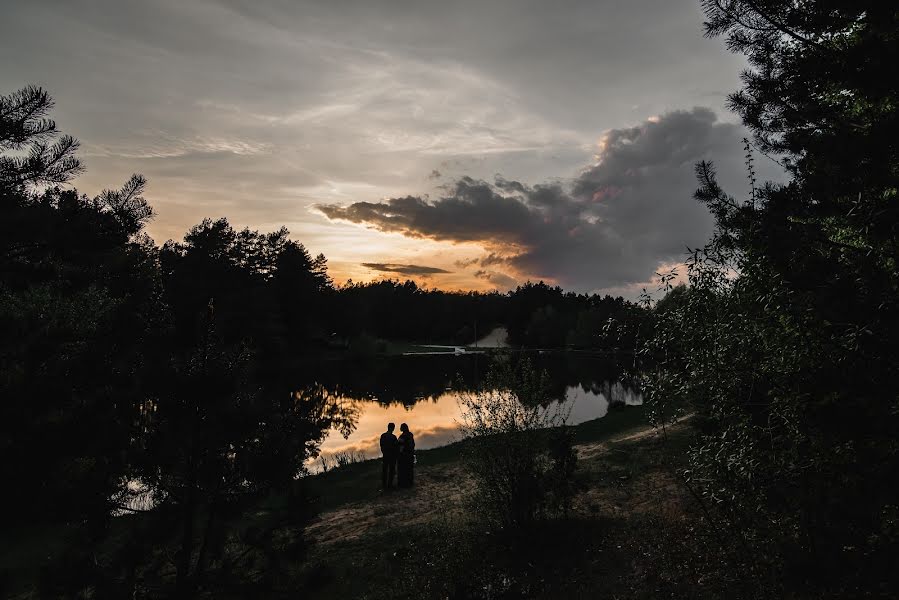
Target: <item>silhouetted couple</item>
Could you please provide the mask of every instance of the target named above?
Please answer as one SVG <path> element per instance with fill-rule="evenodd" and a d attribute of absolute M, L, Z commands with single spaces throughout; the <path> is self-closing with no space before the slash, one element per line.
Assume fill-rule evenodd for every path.
<path fill-rule="evenodd" d="M 384 490 L 393 488 L 394 475 L 396 475 L 398 487 L 404 488 L 413 486 L 413 474 L 415 459 L 414 451 L 415 447 L 414 437 L 405 422 L 400 427 L 401 433 L 398 439 L 394 434 L 395 424 L 389 422 L 386 432 L 380 436 L 380 447 L 382 454 L 382 486 Z"/>

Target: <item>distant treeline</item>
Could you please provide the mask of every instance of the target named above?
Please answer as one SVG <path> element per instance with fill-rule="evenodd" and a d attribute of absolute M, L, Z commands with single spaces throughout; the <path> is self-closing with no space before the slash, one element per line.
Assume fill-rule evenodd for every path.
<path fill-rule="evenodd" d="M 229 342 L 246 340 L 267 354 L 295 355 L 324 347 L 360 349 L 368 338 L 425 343 L 471 344 L 497 326 L 506 327 L 512 345 L 545 348 L 632 349 L 642 308 L 619 297 L 576 294 L 542 282 L 525 284 L 508 293 L 452 292 L 420 287 L 414 281 L 382 280 L 336 286 L 329 277 L 326 258 L 321 254 L 313 258 L 303 245 L 290 239 L 286 228 L 270 233 L 234 229 L 225 219 L 205 220 L 189 230 L 181 243 L 169 241 L 158 250 L 147 247 L 153 261 L 158 264 L 162 290 L 175 318 L 175 327 L 186 344 L 194 338 L 208 302 L 214 301 L 218 327 Z"/>
<path fill-rule="evenodd" d="M 419 287 L 412 281 L 381 280 L 335 288 L 336 304 L 331 316 L 335 318 L 333 329 L 338 335 L 349 338 L 366 333 L 380 338 L 437 343 L 470 344 L 498 326 L 507 328 L 509 343 L 516 346 L 543 348 L 575 347 L 579 348 L 632 349 L 641 307 L 620 297 L 576 294 L 542 282 L 525 284 L 508 293 L 450 292 Z"/>

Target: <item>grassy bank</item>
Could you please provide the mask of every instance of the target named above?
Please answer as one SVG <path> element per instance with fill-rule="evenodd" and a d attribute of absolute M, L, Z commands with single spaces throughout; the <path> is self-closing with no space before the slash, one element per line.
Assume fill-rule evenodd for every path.
<path fill-rule="evenodd" d="M 318 494 L 323 512 L 307 530 L 311 551 L 290 584 L 302 588 L 312 598 L 432 598 L 580 597 L 639 598 L 676 597 L 752 597 L 751 585 L 727 577 L 722 555 L 714 541 L 706 536 L 700 511 L 679 480 L 686 451 L 693 434 L 688 421 L 676 425 L 663 439 L 647 427 L 644 407 L 628 407 L 575 428 L 579 464 L 576 476 L 577 497 L 571 513 L 522 531 L 499 531 L 483 521 L 470 493 L 472 484 L 461 465 L 461 444 L 422 452 L 418 463 L 416 488 L 386 494 L 378 492 L 379 464 L 374 460 L 308 479 L 311 490 Z"/>
<path fill-rule="evenodd" d="M 317 500 L 318 509 L 325 511 L 331 510 L 341 505 L 375 499 L 380 496 L 381 463 L 377 459 L 358 463 L 306 478 L 306 491 Z M 574 426 L 576 444 L 598 443 L 629 432 L 644 429 L 647 425 L 646 409 L 640 405 L 614 410 L 604 417 Z M 434 469 L 448 465 L 459 466 L 465 441 L 437 448 L 417 451 L 417 473 L 424 476 L 435 473 Z"/>

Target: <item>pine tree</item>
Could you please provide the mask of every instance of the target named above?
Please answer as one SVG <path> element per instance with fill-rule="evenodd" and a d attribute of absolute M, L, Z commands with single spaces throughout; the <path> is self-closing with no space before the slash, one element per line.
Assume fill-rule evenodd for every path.
<path fill-rule="evenodd" d="M 735 199 L 718 185 L 711 162 L 697 165 L 701 187 L 696 195 L 715 215 L 718 229 L 709 245 L 694 252 L 689 264 L 691 291 L 661 313 L 647 351 L 663 357 L 647 383 L 647 395 L 663 408 L 676 399 L 692 403 L 708 424 L 692 451 L 689 478 L 728 526 L 738 555 L 778 594 L 783 586 L 853 596 L 896 589 L 899 458 L 894 436 L 899 427 L 899 271 L 897 264 L 899 224 L 899 91 L 892 71 L 899 55 L 899 11 L 887 2 L 708 0 L 703 2 L 708 36 L 725 36 L 729 49 L 747 55 L 751 67 L 742 76 L 743 88 L 730 96 L 730 104 L 753 133 L 753 149 L 784 166 L 791 179 L 786 185 L 754 184 L 751 198 Z"/>

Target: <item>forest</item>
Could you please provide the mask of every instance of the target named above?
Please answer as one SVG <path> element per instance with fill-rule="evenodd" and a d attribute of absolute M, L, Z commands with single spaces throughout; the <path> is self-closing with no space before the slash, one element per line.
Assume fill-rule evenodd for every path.
<path fill-rule="evenodd" d="M 895 597 L 899 590 L 899 135 L 899 92 L 892 65 L 899 60 L 899 10 L 887 2 L 702 0 L 705 32 L 748 60 L 740 88 L 727 101 L 748 129 L 746 168 L 752 191 L 742 198 L 719 186 L 713 159 L 696 164 L 697 198 L 715 218 L 715 233 L 703 247 L 690 249 L 683 271 L 661 274 L 660 300 L 577 294 L 540 280 L 505 293 L 446 291 L 392 279 L 336 285 L 323 255 L 314 256 L 284 228 L 269 232 L 234 228 L 226 218 L 205 218 L 177 240 L 157 244 L 144 230 L 155 214 L 141 174 L 91 198 L 69 183 L 84 170 L 77 140 L 57 130 L 50 91 L 27 83 L 0 96 L 0 479 L 4 485 L 0 595 L 18 598 L 286 597 L 305 592 L 327 598 L 342 569 L 387 564 L 408 579 L 401 597 L 580 597 L 606 587 L 620 597 L 689 597 L 790 598 Z M 645 399 L 640 418 L 657 432 L 658 444 L 629 446 L 630 460 L 653 461 L 686 507 L 616 526 L 601 504 L 571 500 L 594 485 L 622 491 L 643 467 L 591 462 L 580 445 L 578 477 L 571 444 L 599 443 L 586 425 L 560 440 L 534 436 L 559 468 L 536 477 L 536 454 L 519 477 L 546 487 L 539 509 L 463 537 L 464 528 L 414 530 L 417 546 L 367 561 L 349 551 L 326 571 L 307 530 L 321 509 L 321 479 L 308 470 L 329 430 L 352 430 L 357 415 L 321 387 L 314 370 L 321 359 L 372 360 L 398 343 L 469 346 L 496 327 L 504 327 L 512 348 L 608 354 L 620 360 Z M 479 423 L 463 451 L 502 454 L 525 438 Z M 524 367 L 497 385 L 541 400 L 539 378 Z M 756 181 L 755 160 L 777 160 L 790 178 L 785 184 Z M 585 548 L 607 553 L 629 578 L 595 568 Z M 303 372 L 303 386 L 278 378 L 276 366 L 288 364 Z M 482 492 L 499 478 L 475 458 Z M 427 583 L 404 570 L 420 563 L 434 569 Z M 531 428 L 569 431 L 558 420 L 537 421 Z M 421 464 L 443 464 L 446 455 L 435 449 Z M 350 465 L 343 478 L 374 466 Z M 487 558 L 475 565 L 463 559 L 473 552 Z"/>

